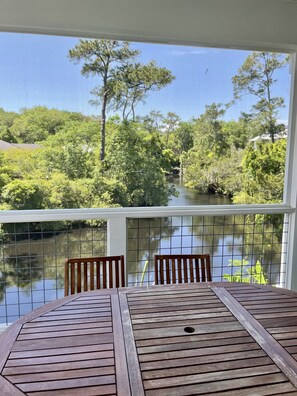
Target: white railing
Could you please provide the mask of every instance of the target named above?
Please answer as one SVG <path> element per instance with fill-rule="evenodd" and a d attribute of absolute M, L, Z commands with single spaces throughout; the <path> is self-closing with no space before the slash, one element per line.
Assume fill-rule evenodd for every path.
<path fill-rule="evenodd" d="M 178 216 L 203 216 L 210 215 L 214 216 L 223 215 L 250 214 L 277 214 L 294 213 L 294 208 L 283 204 L 275 205 L 268 205 L 202 205 L 159 207 L 102 208 L 70 209 L 27 210 L 22 210 L 0 211 L 0 223 L 13 223 L 30 222 L 80 220 L 101 219 L 106 219 L 110 220 L 116 218 L 146 218 L 155 217 Z"/>
<path fill-rule="evenodd" d="M 286 205 L 218 205 L 208 206 L 201 206 L 154 207 L 143 208 L 141 207 L 133 208 L 110 208 L 98 209 L 94 208 L 80 209 L 35 210 L 11 211 L 0 211 L 0 223 L 14 223 L 64 221 L 93 220 L 103 219 L 107 221 L 107 254 L 113 255 L 124 254 L 127 256 L 127 219 L 132 218 L 151 218 L 193 216 L 222 216 L 237 215 L 260 214 L 286 214 L 287 223 L 284 243 L 290 245 L 290 238 L 288 238 L 288 230 L 290 230 L 290 218 L 295 212 L 293 208 Z M 286 271 L 281 272 L 286 274 L 286 278 L 282 283 L 289 287 L 287 280 L 291 279 L 292 261 L 294 254 L 286 258 Z M 292 247 L 288 246 L 288 251 L 292 252 Z"/>
<path fill-rule="evenodd" d="M 214 280 L 223 280 L 226 274 L 236 274 L 237 268 L 233 263 L 248 256 L 250 266 L 260 259 L 264 265 L 268 283 L 291 288 L 290 280 L 294 278 L 294 261 L 296 249 L 291 239 L 291 231 L 295 215 L 294 209 L 285 205 L 224 205 L 214 206 L 161 207 L 141 208 L 73 209 L 13 211 L 0 212 L 0 224 L 9 226 L 3 228 L 2 242 L 3 248 L 3 270 L 11 281 L 9 268 L 16 269 L 15 277 L 2 291 L 15 304 L 25 304 L 18 299 L 22 288 L 18 271 L 24 267 L 25 275 L 31 276 L 31 265 L 38 256 L 36 269 L 44 271 L 54 270 L 43 278 L 32 276 L 30 280 L 34 286 L 30 293 L 39 292 L 32 298 L 32 307 L 59 297 L 62 292 L 63 268 L 65 258 L 73 254 L 92 255 L 102 251 L 111 255 L 124 254 L 125 258 L 127 282 L 128 286 L 150 284 L 154 281 L 153 256 L 159 252 L 206 252 L 211 254 Z M 283 233 L 281 237 L 267 219 L 260 220 L 262 227 L 255 229 L 252 214 L 282 214 Z M 84 220 L 104 220 L 108 224 L 101 227 L 87 226 Z M 5 321 L 9 323 L 16 319 L 15 314 L 7 311 Z M 56 284 L 46 289 L 40 282 L 41 278 L 43 282 L 52 281 Z M 0 311 L 6 310 L 6 304 L 11 304 L 6 298 L 0 305 Z M 53 228 L 43 223 L 53 222 Z M 17 290 L 13 290 L 15 279 L 17 283 Z M 44 293 L 44 299 L 38 293 Z M 5 273 L 2 281 L 6 282 Z M 30 266 L 30 272 L 25 272 Z"/>

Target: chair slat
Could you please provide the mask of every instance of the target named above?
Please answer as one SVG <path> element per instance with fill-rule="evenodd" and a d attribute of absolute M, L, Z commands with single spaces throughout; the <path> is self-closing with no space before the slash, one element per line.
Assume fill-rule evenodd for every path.
<path fill-rule="evenodd" d="M 107 262 L 103 262 L 102 265 L 103 269 L 102 267 L 103 271 L 102 272 L 103 274 L 103 278 L 102 283 L 103 281 L 103 286 L 101 287 L 106 288 L 107 288 Z"/>
<path fill-rule="evenodd" d="M 207 254 L 205 259 L 206 261 L 206 269 L 207 277 L 208 281 L 212 281 L 211 267 L 210 262 L 210 256 L 208 255 Z"/>
<path fill-rule="evenodd" d="M 154 267 L 155 277 L 155 284 L 158 285 L 159 283 L 159 274 L 158 263 L 155 259 Z"/>
<path fill-rule="evenodd" d="M 97 289 L 100 289 L 101 288 L 100 284 L 101 280 L 101 266 L 100 261 L 97 261 L 96 266 L 96 285 Z"/>
<path fill-rule="evenodd" d="M 155 271 L 155 284 L 160 284 L 183 283 L 212 281 L 210 259 L 209 254 L 182 254 L 178 255 L 155 255 L 154 261 Z"/>
<path fill-rule="evenodd" d="M 166 278 L 166 284 L 170 284 L 171 282 L 171 273 L 169 265 L 170 265 L 169 263 L 169 259 L 167 259 L 165 260 L 166 264 L 166 272 L 165 270 Z"/>
<path fill-rule="evenodd" d="M 126 276 L 124 260 L 124 256 L 122 256 L 124 255 L 120 256 L 120 260 L 121 264 L 120 263 L 121 273 L 121 284 L 123 287 L 126 283 Z"/>
<path fill-rule="evenodd" d="M 120 266 L 115 265 L 115 277 L 116 287 L 119 287 L 119 274 Z"/>
<path fill-rule="evenodd" d="M 83 291 L 89 290 L 88 289 L 88 263 L 89 262 L 85 261 L 83 263 L 82 269 L 83 267 Z"/>
<path fill-rule="evenodd" d="M 182 283 L 182 270 L 181 259 L 179 258 L 177 259 L 178 265 L 178 283 Z"/>
<path fill-rule="evenodd" d="M 160 277 L 160 284 L 164 284 L 164 268 L 163 261 L 161 258 L 160 263 L 160 273 L 159 271 Z"/>
<path fill-rule="evenodd" d="M 109 288 L 112 288 L 113 282 L 113 265 L 112 265 L 113 263 L 111 259 L 108 264 L 109 266 Z"/>
<path fill-rule="evenodd" d="M 90 290 L 94 290 L 94 285 L 95 287 L 94 283 L 95 279 L 94 272 L 94 267 L 95 263 L 93 262 L 91 262 L 90 265 L 90 283 L 89 281 L 90 286 Z"/>
<path fill-rule="evenodd" d="M 194 280 L 194 271 L 193 264 L 194 266 L 193 259 L 191 258 L 189 258 L 189 270 L 190 282 L 192 282 L 193 284 Z"/>
<path fill-rule="evenodd" d="M 206 278 L 206 274 L 205 261 L 203 258 L 201 261 L 201 274 L 202 282 L 204 282 Z"/>
<path fill-rule="evenodd" d="M 74 294 L 76 285 L 77 283 L 77 292 L 81 292 L 81 264 L 79 263 L 73 263 L 73 267 L 71 267 L 72 275 L 72 279 L 71 283 L 72 285 L 71 290 L 71 294 Z M 75 274 L 77 274 L 76 280 L 75 278 Z M 76 266 L 77 270 L 75 272 L 75 268 Z"/>
<path fill-rule="evenodd" d="M 176 276 L 176 264 L 175 260 L 172 260 L 172 283 L 174 284 L 178 283 L 175 281 L 177 281 Z"/>
<path fill-rule="evenodd" d="M 200 282 L 200 273 L 199 264 L 199 260 L 197 259 L 195 259 L 195 272 L 196 282 Z"/>
<path fill-rule="evenodd" d="M 184 272 L 183 273 L 184 276 L 183 283 L 188 283 L 189 278 L 188 277 L 188 272 L 187 257 L 183 257 L 182 259 Z"/>
<path fill-rule="evenodd" d="M 64 295 L 67 296 L 69 295 L 69 266 L 67 262 L 67 265 L 65 261 L 64 276 Z"/>

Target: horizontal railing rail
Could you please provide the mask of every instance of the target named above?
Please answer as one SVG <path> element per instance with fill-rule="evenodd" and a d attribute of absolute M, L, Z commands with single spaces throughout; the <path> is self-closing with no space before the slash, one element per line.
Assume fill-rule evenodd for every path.
<path fill-rule="evenodd" d="M 0 211 L 0 223 L 14 223 L 48 221 L 86 220 L 99 219 L 126 218 L 146 218 L 172 216 L 193 216 L 197 215 L 202 216 L 213 215 L 211 216 L 245 214 L 279 214 L 292 213 L 296 210 L 292 207 L 284 204 L 274 204 L 268 205 L 203 205 L 183 206 L 161 207 L 140 207 L 102 208 L 70 209 L 51 209 L 29 210 L 22 210 Z"/>

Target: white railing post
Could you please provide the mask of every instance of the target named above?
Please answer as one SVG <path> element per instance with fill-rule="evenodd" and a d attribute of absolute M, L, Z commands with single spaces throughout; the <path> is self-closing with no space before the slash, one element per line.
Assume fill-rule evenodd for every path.
<path fill-rule="evenodd" d="M 122 255 L 122 254 L 126 256 L 127 241 L 126 228 L 126 217 L 121 217 L 119 218 L 112 218 L 108 220 L 107 229 L 107 254 L 110 255 Z"/>
<path fill-rule="evenodd" d="M 297 157 L 297 72 L 296 53 L 291 55 L 291 65 L 290 63 L 292 77 L 291 82 L 291 92 L 289 117 L 287 149 L 286 164 L 286 176 L 284 190 L 284 203 L 289 206 L 295 209 L 294 212 L 289 214 L 289 222 L 287 244 L 288 251 L 287 256 L 286 285 L 287 289 L 297 290 L 297 226 L 296 215 L 297 193 L 297 169 L 296 165 Z"/>
<path fill-rule="evenodd" d="M 285 213 L 283 219 L 283 228 L 281 246 L 282 251 L 281 252 L 280 272 L 278 273 L 280 274 L 279 283 L 277 286 L 282 287 L 286 287 L 288 283 L 287 264 L 287 258 L 288 238 L 289 226 L 291 218 L 291 214 L 290 214 Z"/>
<path fill-rule="evenodd" d="M 125 272 L 126 284 L 127 282 L 127 224 L 126 217 L 116 217 L 114 218 L 110 218 L 107 223 L 107 255 L 124 255 L 125 259 Z"/>

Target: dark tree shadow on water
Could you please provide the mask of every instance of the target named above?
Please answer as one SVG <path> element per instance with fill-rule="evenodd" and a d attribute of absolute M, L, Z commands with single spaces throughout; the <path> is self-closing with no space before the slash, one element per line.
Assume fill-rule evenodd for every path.
<path fill-rule="evenodd" d="M 7 288 L 15 286 L 24 290 L 25 291 L 31 289 L 33 283 L 43 279 L 43 275 L 44 271 L 40 264 L 36 255 L 31 255 L 27 254 L 20 256 L 9 256 L 0 264 L 2 268 L 0 278 L 0 300 L 2 301 Z"/>

